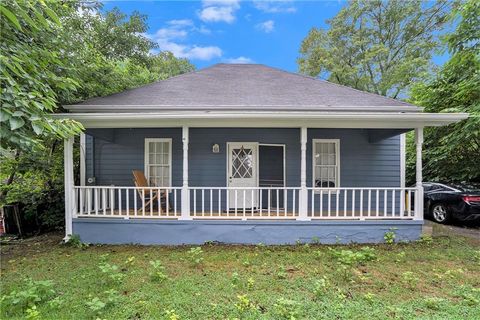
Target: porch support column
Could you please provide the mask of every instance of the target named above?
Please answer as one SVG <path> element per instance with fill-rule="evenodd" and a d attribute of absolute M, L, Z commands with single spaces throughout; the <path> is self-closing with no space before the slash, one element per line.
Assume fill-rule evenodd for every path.
<path fill-rule="evenodd" d="M 74 138 L 72 137 L 64 140 L 64 179 L 65 201 L 65 236 L 64 240 L 68 241 L 73 231 L 72 222 L 72 218 L 74 213 L 75 207 L 74 180 L 73 152 L 73 148 Z"/>
<path fill-rule="evenodd" d="M 190 196 L 188 186 L 189 188 L 188 167 L 188 156 L 189 134 L 189 129 L 187 126 L 183 126 L 182 130 L 183 152 L 183 183 L 181 193 L 181 213 L 180 220 L 192 220 L 190 213 Z"/>
<path fill-rule="evenodd" d="M 414 220 L 423 220 L 424 200 L 424 194 L 422 182 L 423 178 L 422 173 L 422 156 L 423 134 L 423 127 L 415 129 L 416 156 L 416 187 L 417 191 L 416 192 L 415 211 L 415 215 Z"/>
<path fill-rule="evenodd" d="M 84 133 L 81 133 L 80 136 L 80 182 L 80 186 L 85 186 L 86 180 L 86 137 Z"/>
<path fill-rule="evenodd" d="M 304 221 L 309 221 L 310 219 L 308 216 L 308 193 L 306 181 L 306 161 L 307 139 L 307 127 L 302 127 L 300 132 L 301 154 L 301 167 L 300 184 L 301 188 L 299 192 L 299 215 L 297 220 Z"/>

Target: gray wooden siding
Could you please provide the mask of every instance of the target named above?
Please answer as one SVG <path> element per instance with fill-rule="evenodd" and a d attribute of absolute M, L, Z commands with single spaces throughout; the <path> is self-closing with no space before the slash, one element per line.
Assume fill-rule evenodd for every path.
<path fill-rule="evenodd" d="M 182 134 L 180 128 L 145 129 L 87 129 L 86 150 L 86 169 L 87 177 L 95 176 L 97 185 L 133 186 L 131 170 L 144 170 L 144 138 L 172 138 L 172 186 L 182 186 Z M 190 128 L 189 160 L 189 182 L 191 186 L 208 186 L 219 187 L 226 186 L 227 142 L 256 142 L 268 144 L 286 144 L 286 185 L 291 187 L 300 185 L 300 129 L 198 128 Z M 363 129 L 309 129 L 307 148 L 307 186 L 312 186 L 312 139 L 340 139 L 340 153 L 341 187 L 400 187 L 400 139 L 398 135 L 375 142 L 368 142 L 373 132 Z M 220 145 L 220 153 L 212 153 L 212 147 L 215 143 Z"/>

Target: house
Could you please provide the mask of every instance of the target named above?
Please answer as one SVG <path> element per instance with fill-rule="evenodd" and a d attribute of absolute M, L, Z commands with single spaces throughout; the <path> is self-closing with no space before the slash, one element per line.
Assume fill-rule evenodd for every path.
<path fill-rule="evenodd" d="M 421 108 L 407 103 L 328 82 L 256 64 L 218 64 L 211 67 L 105 97 L 96 98 L 74 105 L 64 106 L 70 112 L 58 116 L 78 120 L 86 129 L 80 138 L 80 178 L 73 177 L 73 138 L 65 141 L 65 187 L 66 235 L 78 234 L 82 241 L 93 243 L 186 244 L 201 244 L 207 241 L 253 244 L 286 244 L 315 241 L 326 243 L 363 243 L 382 242 L 385 233 L 393 230 L 398 240 L 414 240 L 420 237 L 423 221 L 422 161 L 421 157 L 423 128 L 429 126 L 443 126 L 465 119 L 468 114 L 444 114 L 424 113 Z M 417 158 L 416 187 L 405 186 L 405 133 L 415 129 Z M 140 175 L 144 174 L 149 183 L 133 182 L 133 170 Z"/>

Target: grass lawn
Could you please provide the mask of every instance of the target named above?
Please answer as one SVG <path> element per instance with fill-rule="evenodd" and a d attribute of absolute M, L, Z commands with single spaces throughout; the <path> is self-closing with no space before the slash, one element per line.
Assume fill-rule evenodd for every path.
<path fill-rule="evenodd" d="M 480 240 L 451 236 L 436 237 L 412 244 L 375 245 L 368 248 L 359 245 L 343 246 L 304 245 L 267 247 L 262 245 L 246 246 L 203 245 L 200 250 L 191 247 L 127 246 L 91 246 L 83 248 L 61 245 L 59 235 L 48 235 L 3 246 L 1 263 L 2 305 L 1 318 L 60 319 L 309 319 L 383 319 L 387 318 L 410 319 L 480 319 Z"/>

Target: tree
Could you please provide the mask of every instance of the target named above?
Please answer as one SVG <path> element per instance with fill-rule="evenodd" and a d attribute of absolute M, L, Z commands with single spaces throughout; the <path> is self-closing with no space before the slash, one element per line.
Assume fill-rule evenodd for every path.
<path fill-rule="evenodd" d="M 327 21 L 329 29 L 313 28 L 302 42 L 298 62 L 300 71 L 313 77 L 321 76 L 331 81 L 361 90 L 395 98 L 403 96 L 411 83 L 416 81 L 431 69 L 431 54 L 439 45 L 437 34 L 446 23 L 450 5 L 446 0 L 434 2 L 392 0 L 388 1 L 374 0 L 353 0 L 332 19 Z"/>
<path fill-rule="evenodd" d="M 3 153 L 13 150 L 30 150 L 34 148 L 42 148 L 41 137 L 52 136 L 64 138 L 77 134 L 81 131 L 81 125 L 73 121 L 67 120 L 55 120 L 49 115 L 57 109 L 57 97 L 66 91 L 75 89 L 76 82 L 71 78 L 57 74 L 55 70 L 64 68 L 63 63 L 59 58 L 58 51 L 55 47 L 56 43 L 48 39 L 56 36 L 60 29 L 60 20 L 54 11 L 42 1 L 36 2 L 25 0 L 10 0 L 0 3 L 2 39 L 0 47 L 2 52 L 0 70 L 1 89 L 0 96 L 1 105 L 0 114 L 0 146 Z"/>
<path fill-rule="evenodd" d="M 432 112 L 470 112 L 470 117 L 462 122 L 445 127 L 435 128 L 426 128 L 424 135 L 424 175 L 426 180 L 469 181 L 480 182 L 480 75 L 480 3 L 475 0 L 468 0 L 453 12 L 453 19 L 458 20 L 455 31 L 445 37 L 448 48 L 452 56 L 435 77 L 427 82 L 415 85 L 412 91 L 412 102 L 425 107 L 425 111 Z M 413 173 L 415 168 L 413 143 L 410 143 L 407 162 L 409 179 L 413 181 Z"/>
<path fill-rule="evenodd" d="M 58 138 L 65 138 L 80 133 L 82 128 L 78 123 L 68 120 L 54 120 L 50 115 L 61 109 L 60 105 L 76 102 L 95 96 L 107 95 L 193 70 L 194 66 L 184 59 L 178 59 L 168 52 L 150 53 L 157 46 L 143 35 L 147 30 L 146 17 L 137 13 L 127 16 L 118 10 L 102 13 L 100 4 L 92 1 L 48 2 L 48 6 L 43 1 L 9 0 L 0 4 L 1 25 L 2 29 L 0 78 L 1 84 L 0 136 L 2 152 L 0 160 L 0 211 L 7 204 L 13 204 L 21 209 L 23 217 L 34 222 L 38 228 L 52 228 L 62 222 L 63 216 L 63 147 Z"/>

